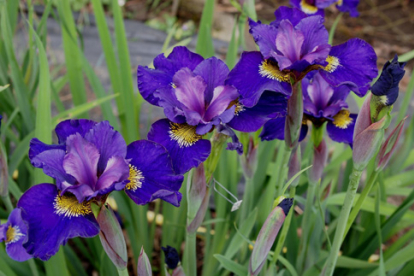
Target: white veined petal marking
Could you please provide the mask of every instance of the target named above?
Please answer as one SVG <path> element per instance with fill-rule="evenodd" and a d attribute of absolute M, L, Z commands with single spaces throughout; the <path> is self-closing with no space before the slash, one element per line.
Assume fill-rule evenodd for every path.
<path fill-rule="evenodd" d="M 313 14 L 317 13 L 318 9 L 317 7 L 310 4 L 305 1 L 307 0 L 301 0 L 300 4 L 301 8 L 302 11 L 307 14 Z"/>
<path fill-rule="evenodd" d="M 186 147 L 192 146 L 193 145 L 199 140 L 202 138 L 202 135 L 197 134 L 196 131 L 196 126 L 193 126 L 186 124 L 170 123 L 170 127 L 169 134 L 170 138 L 178 143 L 181 148 Z"/>
<path fill-rule="evenodd" d="M 334 72 L 340 64 L 339 58 L 338 58 L 334 56 L 328 56 L 326 59 L 326 60 L 328 63 L 329 64 L 322 68 L 324 69 L 324 70 L 330 73 Z"/>
<path fill-rule="evenodd" d="M 350 116 L 350 112 L 347 110 L 345 109 L 340 111 L 333 117 L 334 119 L 333 124 L 337 127 L 343 129 L 347 129 L 349 125 L 353 122 L 353 118 L 351 117 Z"/>
<path fill-rule="evenodd" d="M 128 190 L 136 191 L 137 189 L 142 187 L 142 185 L 144 178 L 141 171 L 139 170 L 134 166 L 130 164 L 129 167 L 129 179 L 128 177 L 129 182 L 126 186 L 125 189 Z"/>
<path fill-rule="evenodd" d="M 21 232 L 19 226 L 13 226 L 9 225 L 9 226 L 6 233 L 6 244 L 9 244 L 14 243 L 18 241 L 23 237 L 25 237 L 26 236 L 22 233 Z"/>
<path fill-rule="evenodd" d="M 286 74 L 281 71 L 280 70 L 277 63 L 273 61 L 269 60 L 264 60 L 259 66 L 259 74 L 263 77 L 264 77 L 281 82 L 289 82 L 290 78 L 289 74 Z"/>
<path fill-rule="evenodd" d="M 89 214 L 92 213 L 91 206 L 91 202 L 89 201 L 85 201 L 81 203 L 80 203 L 74 195 L 69 193 L 65 193 L 65 194 L 61 196 L 59 191 L 59 193 L 54 200 L 54 205 L 55 213 L 58 215 L 62 215 L 66 217 L 75 217 L 84 216 Z"/>

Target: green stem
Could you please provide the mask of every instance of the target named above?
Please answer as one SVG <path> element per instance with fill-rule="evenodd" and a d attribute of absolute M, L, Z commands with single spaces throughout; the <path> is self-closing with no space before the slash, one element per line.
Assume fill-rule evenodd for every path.
<path fill-rule="evenodd" d="M 39 275 L 34 259 L 30 259 L 28 260 L 29 266 L 33 276 L 39 276 Z"/>
<path fill-rule="evenodd" d="M 368 182 L 367 183 L 353 208 L 347 221 L 347 224 L 346 229 L 344 233 L 343 238 L 344 239 L 346 235 L 349 231 L 358 214 L 361 209 L 363 203 L 370 192 L 373 186 L 376 181 L 378 174 L 378 172 L 374 171 L 371 175 Z"/>
<path fill-rule="evenodd" d="M 277 177 L 276 190 L 276 196 L 275 198 L 282 195 L 284 184 L 286 180 L 288 173 L 288 165 L 290 156 L 292 152 L 292 150 L 285 145 L 283 154 L 282 163 L 280 164 L 276 164 L 279 165 L 275 168 L 280 172 L 278 179 Z"/>
<path fill-rule="evenodd" d="M 187 232 L 186 235 L 185 243 L 184 260 L 184 268 L 186 275 L 197 275 L 197 265 L 196 260 L 197 262 L 196 255 L 196 232 Z"/>
<path fill-rule="evenodd" d="M 343 206 L 340 215 L 338 219 L 338 225 L 336 229 L 334 238 L 331 250 L 329 256 L 322 272 L 322 275 L 327 276 L 333 275 L 336 263 L 338 258 L 338 254 L 342 243 L 347 223 L 352 206 L 356 193 L 361 176 L 363 170 L 357 170 L 354 166 L 352 174 L 351 173 L 347 191 Z"/>
<path fill-rule="evenodd" d="M 245 188 L 243 196 L 243 202 L 241 206 L 241 210 L 240 217 L 239 221 L 242 222 L 248 215 L 252 208 L 252 204 L 254 199 L 254 188 L 253 177 L 249 178 L 245 176 Z"/>
<path fill-rule="evenodd" d="M 302 237 L 300 247 L 300 254 L 298 260 L 297 267 L 299 270 L 299 274 L 305 267 L 306 259 L 309 239 L 311 231 L 312 220 L 311 219 L 312 215 L 312 211 L 316 188 L 318 183 L 309 182 L 308 191 L 304 211 L 301 228 L 302 230 Z"/>
<path fill-rule="evenodd" d="M 290 226 L 292 218 L 294 211 L 290 210 L 283 224 L 282 230 L 276 247 L 274 253 L 272 261 L 275 265 L 285 242 Z M 294 198 L 296 193 L 296 187 L 291 187 L 289 195 L 289 197 Z"/>
<path fill-rule="evenodd" d="M 123 269 L 117 268 L 118 272 L 118 275 L 121 276 L 129 276 L 128 270 L 125 268 Z"/>
<path fill-rule="evenodd" d="M 12 212 L 14 208 L 11 202 L 10 196 L 9 194 L 5 195 L 7 196 L 1 197 L 3 202 L 5 205 L 8 212 Z"/>
<path fill-rule="evenodd" d="M 329 44 L 332 44 L 336 29 L 339 22 L 343 15 L 342 11 L 336 18 L 330 30 L 329 35 Z"/>

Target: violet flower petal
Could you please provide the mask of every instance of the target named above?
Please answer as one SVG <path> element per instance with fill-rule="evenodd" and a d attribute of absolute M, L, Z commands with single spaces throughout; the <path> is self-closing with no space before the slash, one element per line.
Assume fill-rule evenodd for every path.
<path fill-rule="evenodd" d="M 92 121 L 93 120 L 81 119 L 73 119 L 71 120 L 66 120 L 61 122 L 56 126 L 55 131 L 58 138 L 59 144 L 65 144 L 68 137 L 76 133 L 79 133 L 83 138 L 87 132 L 96 125 L 96 122 Z"/>

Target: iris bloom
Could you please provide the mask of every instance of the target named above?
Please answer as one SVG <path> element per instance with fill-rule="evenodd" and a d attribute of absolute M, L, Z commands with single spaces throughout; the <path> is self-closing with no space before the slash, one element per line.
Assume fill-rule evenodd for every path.
<path fill-rule="evenodd" d="M 28 238 L 28 227 L 26 223 L 22 219 L 22 210 L 17 208 L 12 211 L 7 222 L 0 226 L 0 242 L 5 242 L 6 246 L 6 251 L 9 256 L 13 259 L 17 261 L 25 261 L 33 257 L 23 249 L 23 243 L 27 242 Z"/>
<path fill-rule="evenodd" d="M 349 12 L 352 17 L 357 17 L 359 14 L 357 10 L 357 7 L 360 1 L 358 0 L 290 0 L 291 5 L 299 9 L 305 13 L 310 16 L 313 15 L 319 15 L 324 16 L 324 9 L 332 4 L 336 3 L 336 7 L 342 12 Z"/>
<path fill-rule="evenodd" d="M 346 143 L 352 145 L 352 140 L 354 127 L 357 114 L 352 114 L 347 110 L 348 106 L 345 100 L 351 91 L 345 84 L 338 87 L 333 87 L 322 77 L 320 72 L 310 74 L 302 80 L 303 97 L 304 105 L 304 114 L 300 140 L 304 139 L 307 133 L 308 127 L 308 122 L 312 122 L 315 127 L 320 128 L 326 121 L 328 134 L 333 141 Z M 263 140 L 284 139 L 284 131 L 285 117 L 280 117 L 271 120 L 266 123 L 260 136 Z"/>
<path fill-rule="evenodd" d="M 136 141 L 127 146 L 122 136 L 109 125 L 106 121 L 98 123 L 88 120 L 64 120 L 55 129 L 59 141 L 59 145 L 47 145 L 35 138 L 31 142 L 29 154 L 32 163 L 35 167 L 42 168 L 46 174 L 56 179 L 56 185 L 46 183 L 34 186 L 25 192 L 20 199 L 17 206 L 22 209 L 22 217 L 28 226 L 28 241 L 22 244 L 28 254 L 46 261 L 57 252 L 61 244 L 65 244 L 68 239 L 76 237 L 93 237 L 99 233 L 100 228 L 91 208 L 91 204 L 103 205 L 109 193 L 115 190 L 124 190 L 133 201 L 138 204 L 145 204 L 155 199 L 160 198 L 178 207 L 182 196 L 178 191 L 183 180 L 183 176 L 175 174 L 169 154 L 163 146 L 150 141 Z"/>
<path fill-rule="evenodd" d="M 284 7 L 280 7 L 275 13 L 276 19 L 268 25 L 250 20 L 250 32 L 260 48 L 260 52 L 244 52 L 240 60 L 230 74 L 227 83 L 235 86 L 245 100 L 245 105 L 251 107 L 255 105 L 264 91 L 268 90 L 282 93 L 289 96 L 291 92 L 291 84 L 301 80 L 309 71 L 318 70 L 324 79 L 333 86 L 346 85 L 360 96 L 364 96 L 368 90 L 372 79 L 377 76 L 376 55 L 372 47 L 362 39 L 352 39 L 340 45 L 331 47 L 328 43 L 328 32 L 323 24 L 323 18 L 319 16 L 308 17 L 301 10 Z"/>
<path fill-rule="evenodd" d="M 184 173 L 206 160 L 210 153 L 211 147 L 210 141 L 202 138 L 215 127 L 227 135 L 232 136 L 234 143 L 230 144 L 229 149 L 238 149 L 239 154 L 242 148 L 230 126 L 237 130 L 244 131 L 258 130 L 269 116 L 278 112 L 278 108 L 256 109 L 252 110 L 245 107 L 238 91 L 234 86 L 225 82 L 229 74 L 229 70 L 225 63 L 214 57 L 204 60 L 200 55 L 190 52 L 186 47 L 176 47 L 167 58 L 162 54 L 154 59 L 154 69 L 138 66 L 138 88 L 143 97 L 150 103 L 163 108 L 167 119 L 162 119 L 154 123 L 148 135 L 148 139 L 161 144 L 167 148 L 173 160 L 174 170 L 179 173 Z M 272 104 L 279 105 L 278 100 L 285 101 L 284 97 L 271 97 L 271 102 L 262 102 L 264 108 Z"/>

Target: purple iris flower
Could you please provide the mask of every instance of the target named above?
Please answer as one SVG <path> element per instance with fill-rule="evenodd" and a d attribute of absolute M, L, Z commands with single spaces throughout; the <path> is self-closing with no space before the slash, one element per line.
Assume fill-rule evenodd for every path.
<path fill-rule="evenodd" d="M 28 238 L 28 227 L 26 223 L 22 218 L 22 210 L 16 207 L 10 214 L 8 220 L 4 225 L 0 225 L 0 242 L 5 242 L 6 246 L 6 251 L 9 256 L 13 259 L 17 261 L 25 261 L 33 257 L 29 254 L 28 254 L 23 246 L 23 244 L 27 242 Z"/>
<path fill-rule="evenodd" d="M 352 146 L 353 132 L 357 114 L 352 114 L 347 110 L 348 106 L 345 100 L 350 92 L 349 88 L 345 85 L 333 87 L 322 77 L 320 72 L 313 72 L 302 80 L 304 107 L 304 118 L 300 136 L 300 140 L 304 139 L 308 130 L 308 122 L 312 122 L 314 127 L 320 127 L 327 121 L 327 132 L 331 139 L 337 142 L 341 142 L 346 143 Z M 284 131 L 285 117 L 280 117 L 268 121 L 264 126 L 261 136 L 262 140 L 284 139 Z"/>
<path fill-rule="evenodd" d="M 44 173 L 56 179 L 57 188 L 62 195 L 68 192 L 76 196 L 78 203 L 102 198 L 114 190 L 125 190 L 130 197 L 138 204 L 145 204 L 157 198 L 160 198 L 178 207 L 182 195 L 178 191 L 180 187 L 183 177 L 175 174 L 172 168 L 170 158 L 164 147 L 149 141 L 136 141 L 127 146 L 121 134 L 114 130 L 107 121 L 97 123 L 90 120 L 81 119 L 62 121 L 55 130 L 59 141 L 59 145 L 47 145 L 35 138 L 31 142 L 29 156 L 33 166 L 43 169 Z"/>
<path fill-rule="evenodd" d="M 170 55 L 166 57 L 162 54 L 154 58 L 154 69 L 138 66 L 138 88 L 143 97 L 152 104 L 162 107 L 167 118 L 159 120 L 153 124 L 147 138 L 161 144 L 167 148 L 173 161 L 174 170 L 178 173 L 182 174 L 204 162 L 210 154 L 211 148 L 210 141 L 202 138 L 215 127 L 221 132 L 232 137 L 233 143 L 229 144 L 228 149 L 236 149 L 240 154 L 243 146 L 238 142 L 237 137 L 232 128 L 242 131 L 258 130 L 267 118 L 278 112 L 276 100 L 271 99 L 270 103 L 262 102 L 263 107 L 268 110 L 249 109 L 253 106 L 245 106 L 241 96 L 234 86 L 225 82 L 230 71 L 224 62 L 214 57 L 204 60 L 200 55 L 190 52 L 186 47 L 175 47 Z M 280 101 L 284 101 L 285 97 L 277 97 Z M 273 101 L 275 108 L 269 108 Z M 247 83 L 251 83 L 250 79 Z"/>
<path fill-rule="evenodd" d="M 268 25 L 250 20 L 250 32 L 260 48 L 260 52 L 244 52 L 239 62 L 231 72 L 226 83 L 236 87 L 244 99 L 244 106 L 252 107 L 257 104 L 263 92 L 267 90 L 282 93 L 289 96 L 291 92 L 291 84 L 301 80 L 309 71 L 319 70 L 326 81 L 333 86 L 346 85 L 360 96 L 364 96 L 369 89 L 371 81 L 377 76 L 376 55 L 372 47 L 362 39 L 352 39 L 345 43 L 331 47 L 328 43 L 328 32 L 323 24 L 323 18 L 319 16 L 308 16 L 300 10 L 281 6 L 275 13 L 276 19 Z"/>
<path fill-rule="evenodd" d="M 360 1 L 358 0 L 291 0 L 290 2 L 292 6 L 298 8 L 309 16 L 316 15 L 324 16 L 324 9 L 331 5 L 331 4 L 336 3 L 337 8 L 342 12 L 349 12 L 352 17 L 357 17 L 359 14 L 357 10 L 357 7 Z"/>

